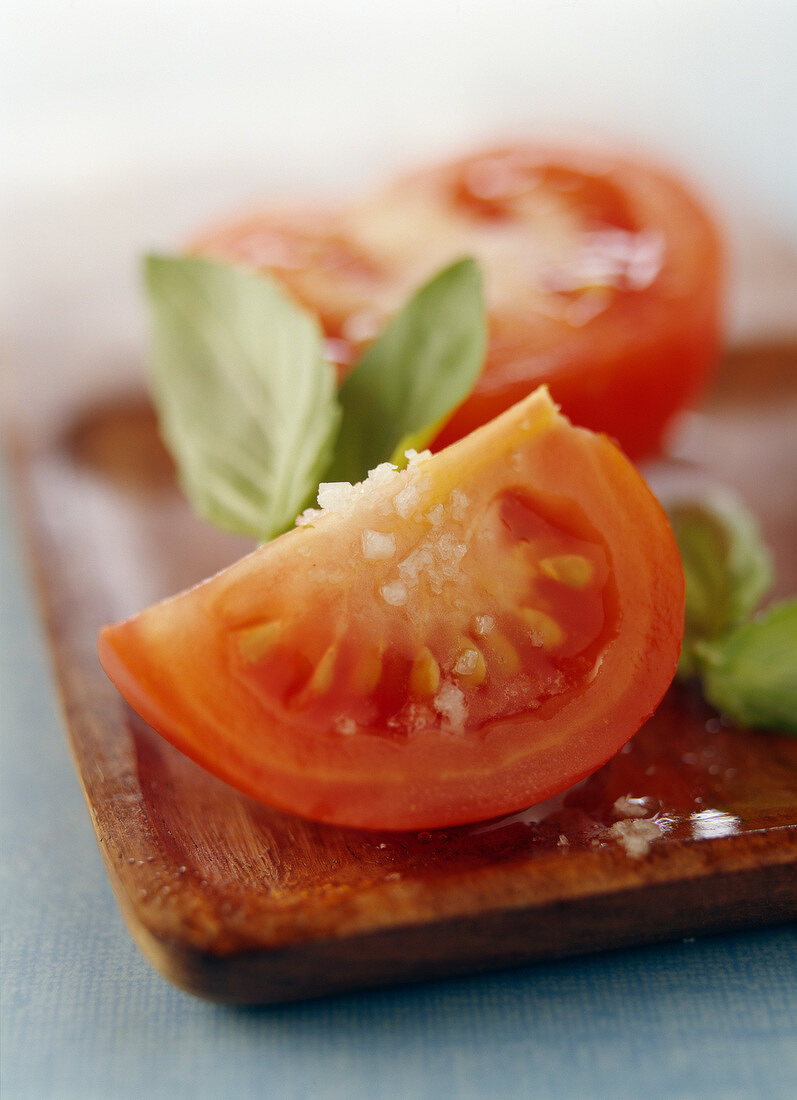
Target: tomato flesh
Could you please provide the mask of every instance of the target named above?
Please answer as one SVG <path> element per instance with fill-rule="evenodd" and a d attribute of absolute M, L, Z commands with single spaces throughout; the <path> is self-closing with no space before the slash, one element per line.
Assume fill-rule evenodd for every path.
<path fill-rule="evenodd" d="M 390 564 L 378 568 L 378 585 L 362 584 L 364 577 L 346 579 L 352 587 L 344 593 L 319 591 L 313 594 L 320 626 L 309 636 L 306 621 L 290 614 L 291 591 L 275 596 L 267 620 L 246 626 L 232 641 L 231 662 L 239 678 L 267 709 L 276 703 L 322 734 L 332 728 L 363 732 L 402 741 L 420 729 L 465 733 L 478 731 L 490 721 L 535 709 L 570 692 L 578 691 L 616 627 L 607 552 L 599 536 L 583 539 L 542 517 L 542 504 L 524 490 L 502 490 L 475 511 L 469 523 L 453 520 L 458 507 L 468 513 L 471 502 L 461 491 L 451 500 L 438 500 L 432 486 L 422 492 L 419 503 L 428 512 L 440 509 L 436 525 L 421 518 L 394 535 Z M 493 576 L 496 561 L 502 566 L 499 582 Z"/>
<path fill-rule="evenodd" d="M 491 336 L 484 371 L 471 394 L 454 414 L 431 447 L 437 451 L 502 412 L 544 381 L 572 421 L 611 435 L 634 459 L 656 452 L 674 415 L 697 397 L 713 368 L 720 339 L 721 251 L 717 231 L 695 198 L 675 179 L 656 168 L 627 158 L 531 145 L 484 151 L 407 177 L 369 199 L 330 212 L 273 212 L 207 233 L 195 246 L 202 253 L 272 273 L 321 318 L 342 378 L 414 287 L 452 260 L 471 253 L 483 266 Z"/>
<path fill-rule="evenodd" d="M 261 801 L 319 820 L 351 826 L 392 829 L 433 828 L 512 812 L 549 796 L 593 771 L 620 748 L 653 711 L 675 672 L 683 623 L 683 579 L 677 549 L 663 514 L 634 468 L 607 439 L 570 426 L 542 389 L 466 439 L 431 457 L 416 459 L 401 473 L 380 467 L 362 487 L 337 487 L 324 508 L 303 516 L 303 524 L 205 583 L 101 632 L 101 662 L 124 696 L 157 731 L 210 770 Z"/>

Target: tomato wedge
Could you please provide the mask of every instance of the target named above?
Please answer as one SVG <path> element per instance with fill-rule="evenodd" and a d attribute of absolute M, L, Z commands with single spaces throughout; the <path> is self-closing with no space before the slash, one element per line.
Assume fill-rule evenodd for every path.
<path fill-rule="evenodd" d="M 674 675 L 683 630 L 683 579 L 678 551 L 664 514 L 633 466 L 608 439 L 569 425 L 542 388 L 489 424 L 434 456 L 417 456 L 403 472 L 384 464 L 362 484 L 321 487 L 322 508 L 305 514 L 302 524 L 201 585 L 102 631 L 98 647 L 103 667 L 130 703 L 163 736 L 215 774 L 261 801 L 321 821 L 368 828 L 421 829 L 473 821 L 521 809 L 565 788 L 598 768 L 626 742 L 655 708 Z"/>
<path fill-rule="evenodd" d="M 698 396 L 716 360 L 720 330 L 721 251 L 717 231 L 701 205 L 675 178 L 648 164 L 608 154 L 532 145 L 517 145 L 480 152 L 408 177 L 364 201 L 332 211 L 274 211 L 210 231 L 195 243 L 197 252 L 270 272 L 320 316 L 342 376 L 412 290 L 452 260 L 471 253 L 482 263 L 490 322 L 490 344 L 485 369 L 472 394 L 456 412 L 432 447 L 437 450 L 491 419 L 545 381 L 572 421 L 611 434 L 634 459 L 656 452 L 674 415 Z"/>

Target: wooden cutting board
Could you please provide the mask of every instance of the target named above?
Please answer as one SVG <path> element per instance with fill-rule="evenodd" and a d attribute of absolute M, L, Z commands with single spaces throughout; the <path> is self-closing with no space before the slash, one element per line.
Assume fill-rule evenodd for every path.
<path fill-rule="evenodd" d="M 691 691 L 673 688 L 656 715 L 617 757 L 587 781 L 551 802 L 505 819 L 433 833 L 382 834 L 320 826 L 259 805 L 211 777 L 158 737 L 124 703 L 99 669 L 94 646 L 98 627 L 200 579 L 250 549 L 249 544 L 216 534 L 190 516 L 156 435 L 153 414 L 143 394 L 132 392 L 95 404 L 85 398 L 44 430 L 19 433 L 15 468 L 74 755 L 108 874 L 129 928 L 145 955 L 171 980 L 193 993 L 229 1002 L 269 1002 L 523 963 L 546 958 L 784 920 L 797 916 L 797 738 L 740 731 L 726 724 Z M 703 410 L 686 416 L 667 465 L 648 471 L 655 485 L 697 485 L 710 478 L 736 488 L 756 510 L 777 558 L 779 594 L 797 591 L 797 346 L 765 346 L 738 351 L 726 360 Z M 633 859 L 611 830 L 626 796 L 659 826 L 648 853 Z"/>

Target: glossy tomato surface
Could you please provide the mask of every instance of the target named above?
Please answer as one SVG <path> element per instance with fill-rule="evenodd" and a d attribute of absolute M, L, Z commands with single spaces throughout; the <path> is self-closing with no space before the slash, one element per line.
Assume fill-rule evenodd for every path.
<path fill-rule="evenodd" d="M 198 252 L 272 273 L 321 317 L 342 375 L 415 287 L 458 256 L 473 254 L 483 265 L 490 322 L 490 345 L 484 371 L 472 394 L 450 420 L 432 449 L 439 449 L 511 406 L 544 381 L 572 421 L 611 434 L 634 459 L 655 452 L 672 417 L 698 395 L 715 361 L 719 342 L 721 254 L 716 228 L 695 198 L 673 177 L 650 165 L 606 154 L 530 145 L 516 145 L 479 153 L 409 176 L 365 201 L 328 211 L 271 212 L 210 232 L 195 244 Z"/>
<path fill-rule="evenodd" d="M 399 473 L 385 463 L 360 486 L 336 485 L 321 490 L 322 508 L 305 514 L 302 524 L 200 586 L 102 631 L 99 649 L 103 665 L 124 696 L 154 728 L 209 770 L 258 799 L 311 818 L 351 826 L 396 829 L 427 828 L 477 820 L 527 807 L 593 772 L 622 746 L 653 711 L 673 677 L 683 628 L 683 581 L 679 556 L 665 516 L 633 466 L 609 440 L 572 426 L 557 412 L 544 388 L 462 441 L 433 456 L 417 458 Z"/>

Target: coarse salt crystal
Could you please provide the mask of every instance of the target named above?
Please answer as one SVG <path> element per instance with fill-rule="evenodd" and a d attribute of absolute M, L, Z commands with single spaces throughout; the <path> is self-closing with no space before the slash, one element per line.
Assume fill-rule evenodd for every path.
<path fill-rule="evenodd" d="M 393 504 L 397 513 L 403 518 L 408 518 L 415 510 L 420 500 L 421 493 L 414 483 L 409 483 L 393 497 Z"/>
<path fill-rule="evenodd" d="M 455 521 L 463 521 L 469 504 L 469 499 L 465 493 L 459 489 L 454 489 L 451 494 L 450 498 L 452 515 Z"/>
<path fill-rule="evenodd" d="M 461 731 L 464 727 L 465 720 L 467 716 L 467 707 L 463 691 L 455 685 L 446 681 L 441 686 L 433 700 L 434 707 L 443 719 L 445 726 L 454 731 Z"/>
<path fill-rule="evenodd" d="M 349 506 L 357 495 L 355 486 L 347 482 L 334 482 L 330 483 L 321 483 L 318 488 L 317 498 L 320 508 L 325 511 L 334 512 L 340 511 Z"/>
<path fill-rule="evenodd" d="M 317 495 L 319 509 L 306 509 L 296 520 L 297 527 L 313 523 L 326 514 L 344 511 L 364 497 L 373 498 L 374 493 L 397 476 L 398 470 L 396 465 L 389 462 L 380 464 L 370 471 L 365 481 L 356 483 L 342 482 L 320 483 Z M 389 506 L 384 510 L 384 514 L 389 514 Z"/>
<path fill-rule="evenodd" d="M 384 533 L 370 529 L 364 529 L 361 534 L 361 542 L 363 555 L 366 560 L 387 560 L 395 554 L 396 548 L 396 539 L 392 533 Z"/>
<path fill-rule="evenodd" d="M 648 819 L 630 818 L 616 822 L 608 831 L 608 834 L 620 843 L 629 858 L 640 859 L 647 855 L 653 842 L 664 834 L 656 821 Z"/>
<path fill-rule="evenodd" d="M 432 452 L 428 449 L 419 452 L 412 448 L 403 452 L 409 466 L 413 466 L 432 457 Z"/>
<path fill-rule="evenodd" d="M 475 670 L 478 663 L 479 655 L 478 651 L 474 648 L 468 648 L 458 658 L 453 669 L 456 674 L 463 676 L 471 675 Z"/>
<path fill-rule="evenodd" d="M 458 541 L 456 537 L 453 533 L 448 532 L 441 535 L 435 545 L 435 550 L 439 558 L 453 566 L 457 566 L 467 552 L 467 545 Z"/>
<path fill-rule="evenodd" d="M 408 734 L 415 734 L 433 726 L 434 716 L 428 707 L 416 701 L 408 701 L 399 712 L 387 719 L 388 728 L 400 730 Z"/>
<path fill-rule="evenodd" d="M 369 485 L 375 487 L 383 485 L 392 480 L 397 471 L 397 466 L 389 461 L 381 464 L 369 471 L 367 482 Z"/>
<path fill-rule="evenodd" d="M 495 620 L 492 616 L 486 615 L 476 615 L 474 618 L 474 632 L 479 636 L 484 636 L 489 634 L 493 629 L 495 625 Z"/>
<path fill-rule="evenodd" d="M 308 508 L 299 515 L 295 522 L 296 526 L 299 527 L 310 525 L 317 521 L 325 513 L 320 509 Z"/>
<path fill-rule="evenodd" d="M 419 577 L 422 573 L 427 572 L 433 567 L 434 561 L 431 549 L 425 543 L 421 543 L 404 559 L 398 564 L 398 571 L 403 581 L 410 585 L 417 584 Z"/>
<path fill-rule="evenodd" d="M 445 510 L 441 504 L 437 504 L 427 513 L 426 518 L 433 526 L 440 526 L 443 522 L 445 518 Z"/>
<path fill-rule="evenodd" d="M 401 580 L 397 580 L 388 583 L 381 586 L 380 593 L 385 602 L 393 606 L 401 606 L 407 602 L 408 595 L 406 586 Z"/>
<path fill-rule="evenodd" d="M 343 735 L 353 735 L 356 731 L 356 722 L 351 717 L 341 716 L 334 721 L 334 727 L 337 732 Z"/>
<path fill-rule="evenodd" d="M 629 818 L 642 818 L 648 815 L 648 809 L 643 798 L 635 798 L 629 794 L 620 797 L 614 802 L 613 809 L 618 816 Z"/>

